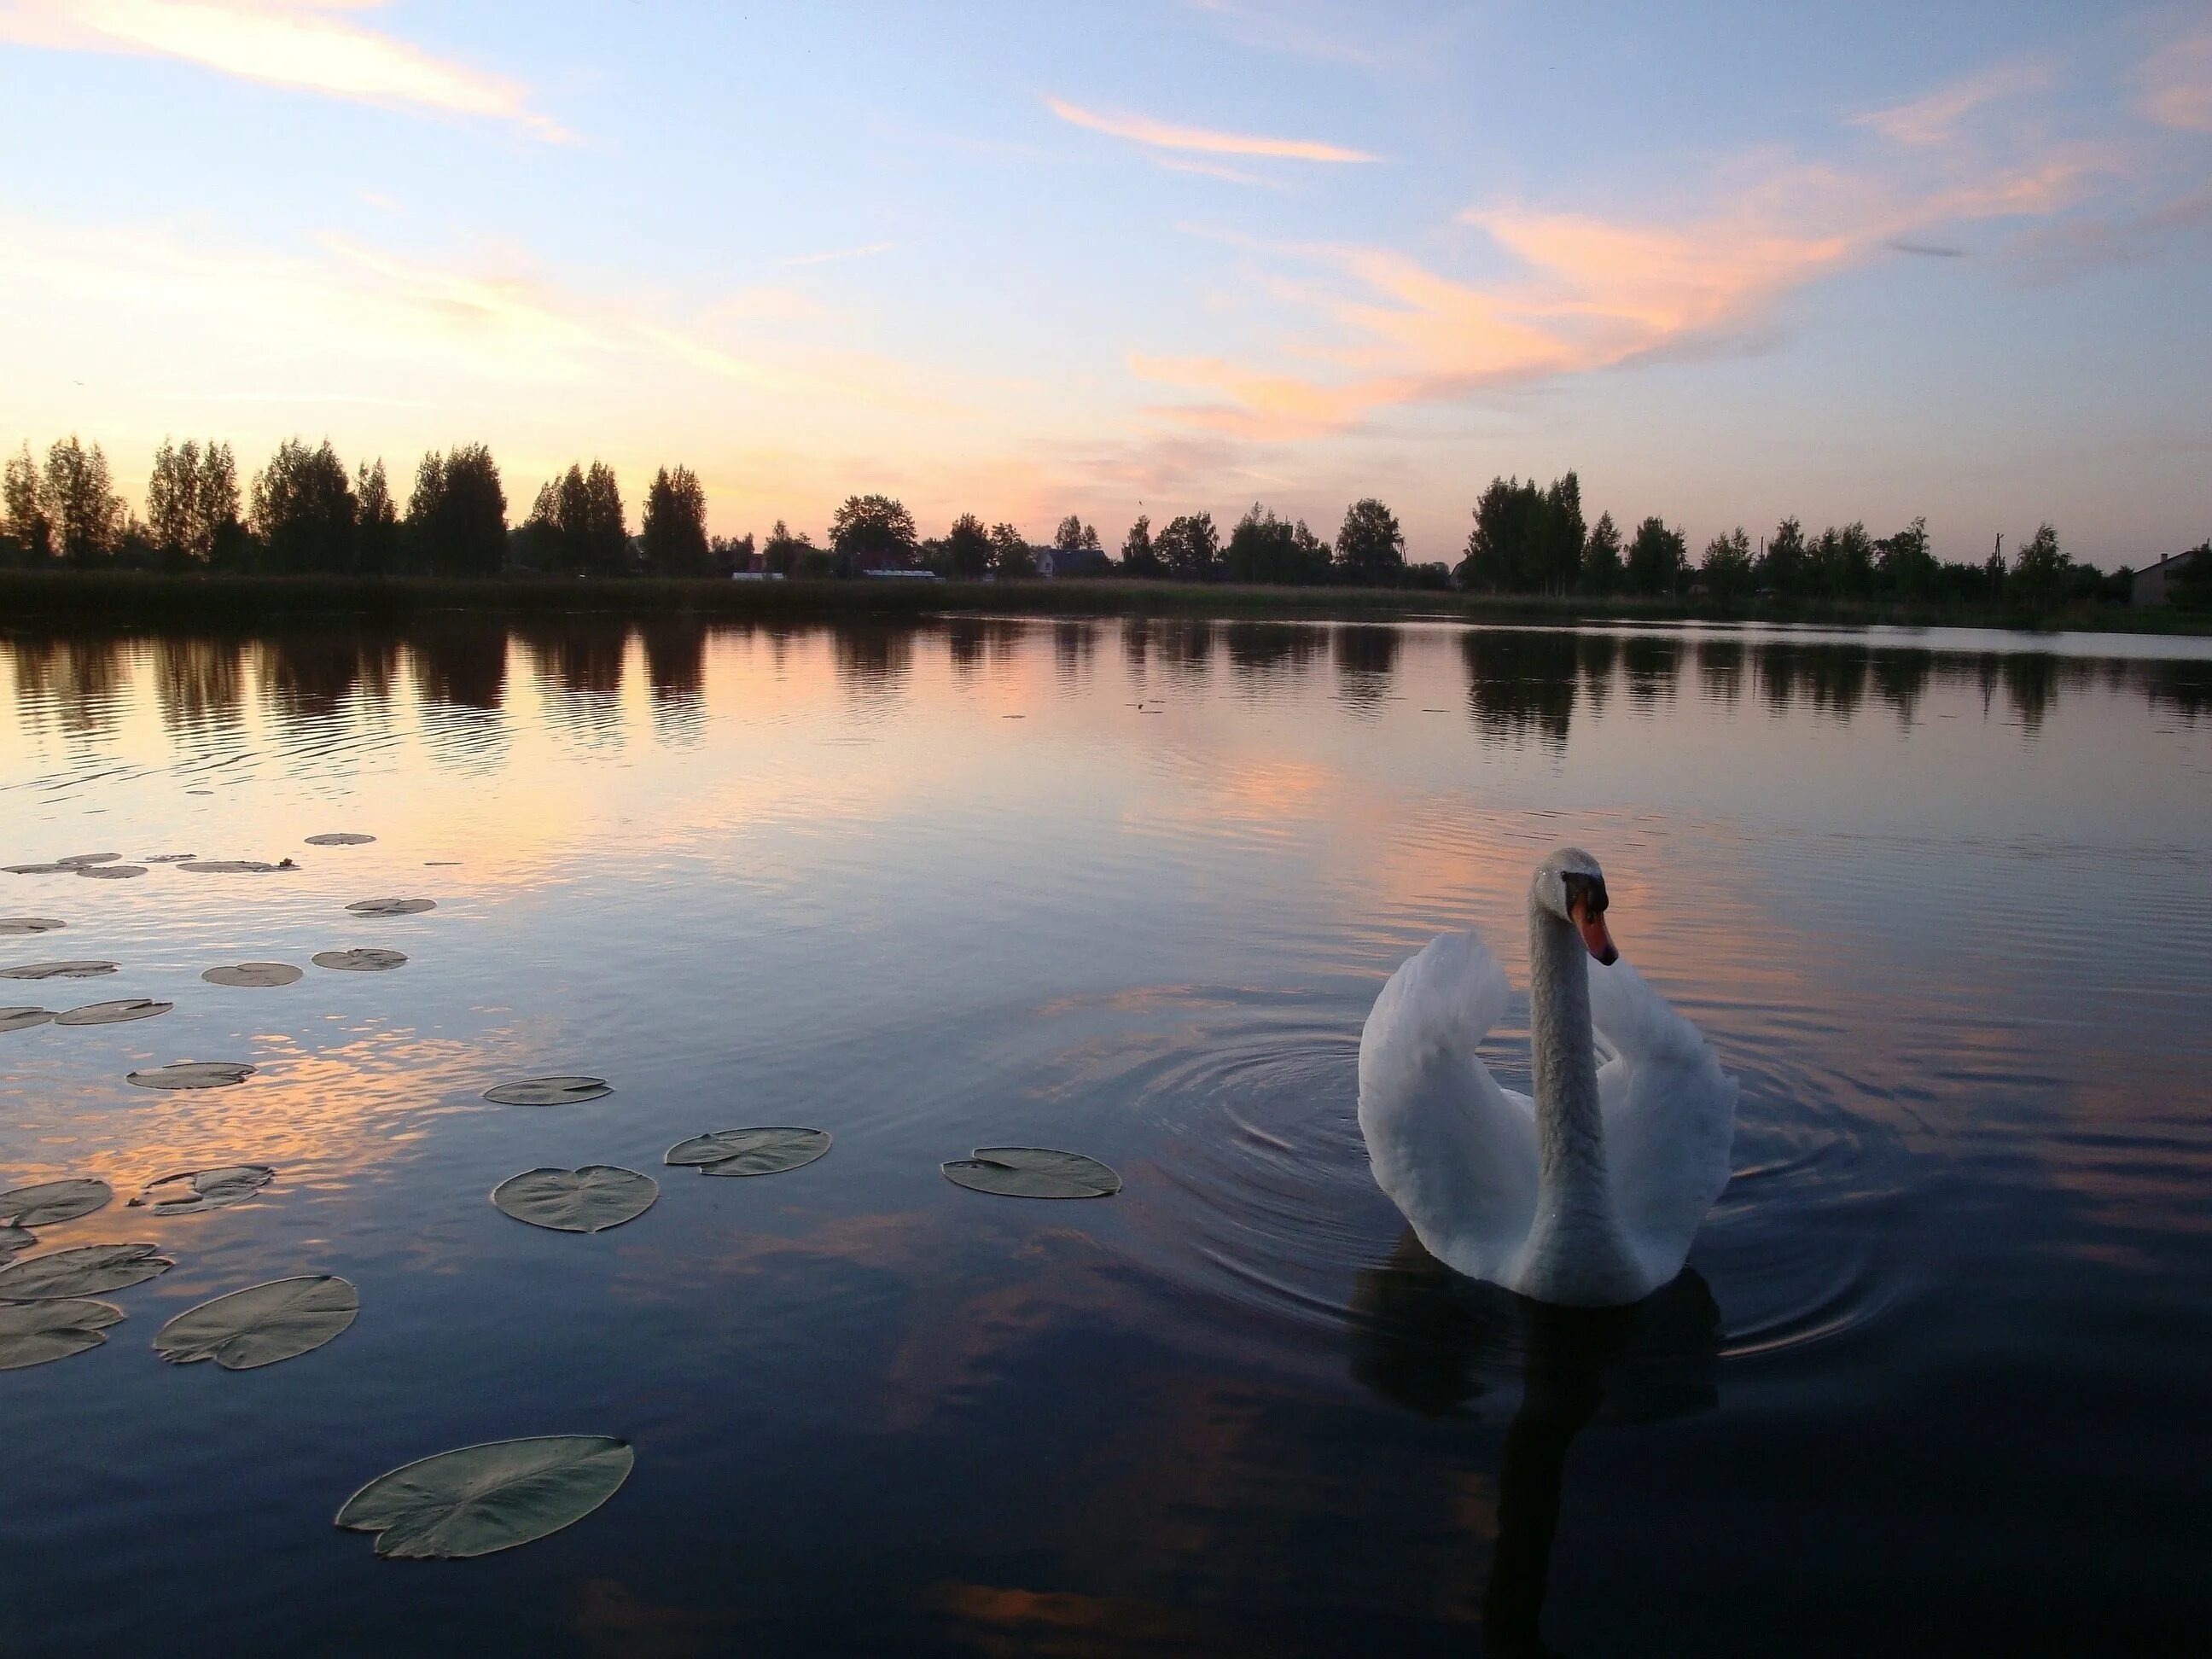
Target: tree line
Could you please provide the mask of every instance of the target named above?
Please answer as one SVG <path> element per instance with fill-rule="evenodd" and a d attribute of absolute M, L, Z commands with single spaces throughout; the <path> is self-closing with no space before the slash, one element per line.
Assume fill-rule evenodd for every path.
<path fill-rule="evenodd" d="M 1608 510 L 1589 524 L 1575 471 L 1548 483 L 1496 477 L 1477 500 L 1463 556 L 1456 565 L 1408 563 L 1397 516 L 1371 496 L 1352 504 L 1332 538 L 1255 502 L 1224 535 L 1209 512 L 1134 521 L 1114 556 L 1077 514 L 1063 518 L 1047 547 L 1034 547 L 1016 526 L 960 514 L 941 536 L 925 538 L 904 504 L 884 494 L 848 496 L 831 518 L 826 546 L 778 520 L 764 539 L 709 536 L 703 487 L 688 466 L 660 467 L 647 491 L 635 538 L 615 470 L 595 459 L 543 483 L 521 523 L 510 527 L 501 472 L 487 446 L 465 445 L 421 457 L 403 511 L 380 458 L 349 471 L 329 444 L 286 440 L 243 490 L 228 444 L 164 441 L 154 455 L 142 518 L 114 488 L 103 452 L 70 434 L 35 459 L 27 444 L 4 465 L 0 556 L 15 562 L 299 574 L 496 575 L 506 570 L 594 576 L 706 576 L 756 568 L 777 575 L 832 577 L 880 568 L 926 569 L 951 579 L 1027 578 L 1049 556 L 1056 574 L 1268 584 L 1447 587 L 1504 594 L 1702 596 L 1729 605 L 1752 598 L 1996 605 L 2035 609 L 2125 594 L 2126 570 L 2111 577 L 2067 556 L 2048 523 L 2006 560 L 2000 544 L 1981 562 L 1942 562 L 1931 552 L 1924 518 L 1881 538 L 1858 522 L 1809 533 L 1795 516 L 1784 518 L 1756 546 L 1741 526 L 1713 537 L 1693 564 L 1683 532 L 1654 514 L 1625 535 Z"/>

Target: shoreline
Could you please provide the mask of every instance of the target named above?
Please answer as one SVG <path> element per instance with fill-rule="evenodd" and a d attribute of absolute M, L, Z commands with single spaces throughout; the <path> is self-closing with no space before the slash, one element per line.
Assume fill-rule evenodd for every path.
<path fill-rule="evenodd" d="M 2093 633 L 2212 636 L 2212 614 L 2118 606 L 2086 607 L 2040 618 L 1981 610 L 1871 602 L 1752 602 L 1733 607 L 1703 599 L 1487 595 L 1404 589 L 1285 587 L 1082 579 L 1001 582 L 742 581 L 718 579 L 501 577 L 488 579 L 172 574 L 149 572 L 0 570 L 0 626 L 252 627 L 309 621 L 403 622 L 560 615 L 813 622 L 844 617 L 892 621 L 960 614 L 1054 617 L 1202 617 L 1222 620 L 1422 621 L 1564 627 L 1627 623 L 1765 623 L 1838 628 L 1980 628 L 2033 634 Z"/>

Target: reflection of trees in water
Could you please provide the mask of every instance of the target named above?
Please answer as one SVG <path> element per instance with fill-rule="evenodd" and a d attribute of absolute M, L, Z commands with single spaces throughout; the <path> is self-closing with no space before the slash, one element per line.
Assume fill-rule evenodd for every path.
<path fill-rule="evenodd" d="M 1469 712 L 1477 728 L 1486 739 L 1519 744 L 1532 738 L 1557 747 L 1565 745 L 1570 729 L 1576 694 L 1579 647 L 1573 633 L 1554 630 L 1472 630 L 1462 635 L 1462 648 L 1467 672 Z"/>
<path fill-rule="evenodd" d="M 1911 726 L 1934 672 L 1934 659 L 1930 653 L 1881 648 L 1872 654 L 1872 672 L 1875 694 L 1898 715 L 1901 724 Z"/>
<path fill-rule="evenodd" d="M 1087 621 L 1062 620 L 1053 625 L 1053 642 L 1056 681 L 1064 690 L 1072 690 L 1087 678 L 1097 648 L 1097 624 Z"/>
<path fill-rule="evenodd" d="M 105 738 L 113 733 L 125 685 L 119 641 L 95 637 L 76 638 L 15 641 L 10 647 L 17 703 L 27 723 L 35 727 L 50 724 L 69 737 Z"/>
<path fill-rule="evenodd" d="M 1618 641 L 1609 634 L 1586 634 L 1579 638 L 1577 653 L 1582 689 L 1593 712 L 1601 712 L 1608 699 L 1617 665 Z"/>
<path fill-rule="evenodd" d="M 685 746 L 697 742 L 703 725 L 703 682 L 706 629 L 702 624 L 684 619 L 655 618 L 640 628 L 656 735 L 664 742 Z"/>
<path fill-rule="evenodd" d="M 1227 656 L 1235 681 L 1244 690 L 1256 690 L 1302 676 L 1327 648 L 1328 630 L 1314 624 L 1247 622 L 1229 623 L 1224 629 Z"/>
<path fill-rule="evenodd" d="M 956 617 L 946 621 L 945 630 L 949 659 L 956 677 L 969 678 L 979 666 L 1000 665 L 1011 660 L 1018 648 L 1022 629 L 1019 623 L 1003 619 Z"/>
<path fill-rule="evenodd" d="M 1698 672 L 1708 700 L 1734 708 L 1741 698 L 1745 674 L 1745 648 L 1741 640 L 1708 639 L 1699 641 L 1697 653 Z"/>
<path fill-rule="evenodd" d="M 629 629 L 623 622 L 595 619 L 560 625 L 531 624 L 520 634 L 542 687 L 576 696 L 611 702 L 619 698 L 626 658 Z"/>
<path fill-rule="evenodd" d="M 831 637 L 833 661 L 836 676 L 848 691 L 872 697 L 892 694 L 902 689 L 911 669 L 914 630 L 908 626 L 879 624 L 841 624 L 833 629 Z"/>
<path fill-rule="evenodd" d="M 242 697 L 242 648 L 238 641 L 202 637 L 181 638 L 164 637 L 153 642 L 153 659 L 157 704 L 165 731 L 173 738 L 235 726 L 240 719 Z"/>
<path fill-rule="evenodd" d="M 1156 623 L 1155 641 L 1161 659 L 1174 678 L 1193 681 L 1204 678 L 1210 673 L 1215 643 L 1214 624 L 1204 619 L 1178 619 Z"/>
<path fill-rule="evenodd" d="M 1364 717 L 1374 715 L 1389 695 L 1401 642 L 1401 632 L 1395 628 L 1347 623 L 1334 629 L 1332 642 L 1338 683 L 1337 701 L 1349 712 Z"/>
<path fill-rule="evenodd" d="M 504 624 L 444 625 L 410 637 L 407 650 L 410 674 L 418 699 L 426 705 L 490 712 L 501 708 L 507 677 L 508 636 Z"/>
<path fill-rule="evenodd" d="M 2191 723 L 2212 707 L 2212 661 L 2172 660 L 2144 664 L 2142 675 L 2144 693 L 2154 706 L 2162 706 Z"/>
<path fill-rule="evenodd" d="M 1669 635 L 1639 634 L 1628 636 L 1623 642 L 1622 654 L 1627 691 L 1632 702 L 1648 711 L 1663 696 L 1671 698 L 1681 670 L 1684 653 L 1682 641 Z"/>
<path fill-rule="evenodd" d="M 2021 724 L 2032 732 L 2039 730 L 2057 692 L 2061 672 L 2059 659 L 2045 653 L 2011 653 L 2004 659 L 2004 683 L 2010 702 Z"/>
<path fill-rule="evenodd" d="M 1571 1445 L 1589 1422 L 1650 1423 L 1703 1412 L 1717 1404 L 1722 1319 L 1707 1285 L 1691 1269 L 1637 1305 L 1589 1310 L 1539 1304 L 1451 1272 L 1424 1249 L 1408 1230 L 1384 1263 L 1358 1274 L 1349 1310 L 1352 1374 L 1378 1395 L 1427 1416 L 1452 1416 L 1474 1400 L 1518 1380 L 1521 1399 L 1502 1445 L 1498 1480 L 1497 1535 L 1482 1613 L 1486 1650 L 1500 1656 L 1547 1654 L 1540 1630 Z"/>
<path fill-rule="evenodd" d="M 387 708 L 398 659 L 398 643 L 389 636 L 337 632 L 282 636 L 257 644 L 254 653 L 256 676 L 262 701 L 283 721 L 330 719 L 358 696 L 366 710 L 380 714 Z"/>

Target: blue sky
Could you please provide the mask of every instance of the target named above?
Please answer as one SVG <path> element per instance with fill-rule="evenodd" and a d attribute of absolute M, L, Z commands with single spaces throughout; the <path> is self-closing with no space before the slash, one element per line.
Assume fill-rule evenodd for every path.
<path fill-rule="evenodd" d="M 1133 0 L 1114 4 L 504 6 L 333 0 L 0 0 L 0 313 L 9 322 L 0 441 L 99 439 L 132 492 L 165 434 L 228 437 L 247 469 L 294 433 L 408 473 L 423 448 L 489 441 L 518 517 L 544 477 L 580 457 L 612 460 L 634 503 L 653 466 L 684 461 L 702 475 L 718 531 L 821 526 L 847 492 L 900 494 L 931 533 L 965 510 L 1042 535 L 1073 510 L 1115 541 L 1131 517 L 1267 503 L 1331 532 L 1350 499 L 1377 493 L 1401 512 L 1416 557 L 1456 557 L 1473 500 L 1492 474 L 1580 471 L 1591 509 L 1665 516 L 1691 533 L 1863 518 L 1881 534 L 1923 513 L 1946 556 L 1974 556 L 2051 519 L 2077 555 L 2139 564 L 2212 531 L 2212 6 L 1770 6 L 1402 5 Z"/>

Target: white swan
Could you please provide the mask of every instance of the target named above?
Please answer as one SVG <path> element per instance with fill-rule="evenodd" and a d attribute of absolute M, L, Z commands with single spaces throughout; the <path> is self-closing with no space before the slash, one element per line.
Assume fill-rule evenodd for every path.
<path fill-rule="evenodd" d="M 1547 1302 L 1597 1307 L 1637 1302 L 1680 1273 L 1694 1233 L 1727 1181 L 1737 1090 L 1698 1033 L 1618 957 L 1603 917 L 1608 903 L 1601 869 L 1587 853 L 1563 848 L 1537 868 L 1528 902 L 1534 1099 L 1499 1087 L 1474 1051 L 1508 1006 L 1505 973 L 1474 932 L 1442 935 L 1399 968 L 1379 995 L 1364 1027 L 1359 1060 L 1359 1121 L 1376 1177 L 1431 1253 L 1453 1268 Z M 1608 1056 L 1600 1066 L 1592 1016 Z"/>

